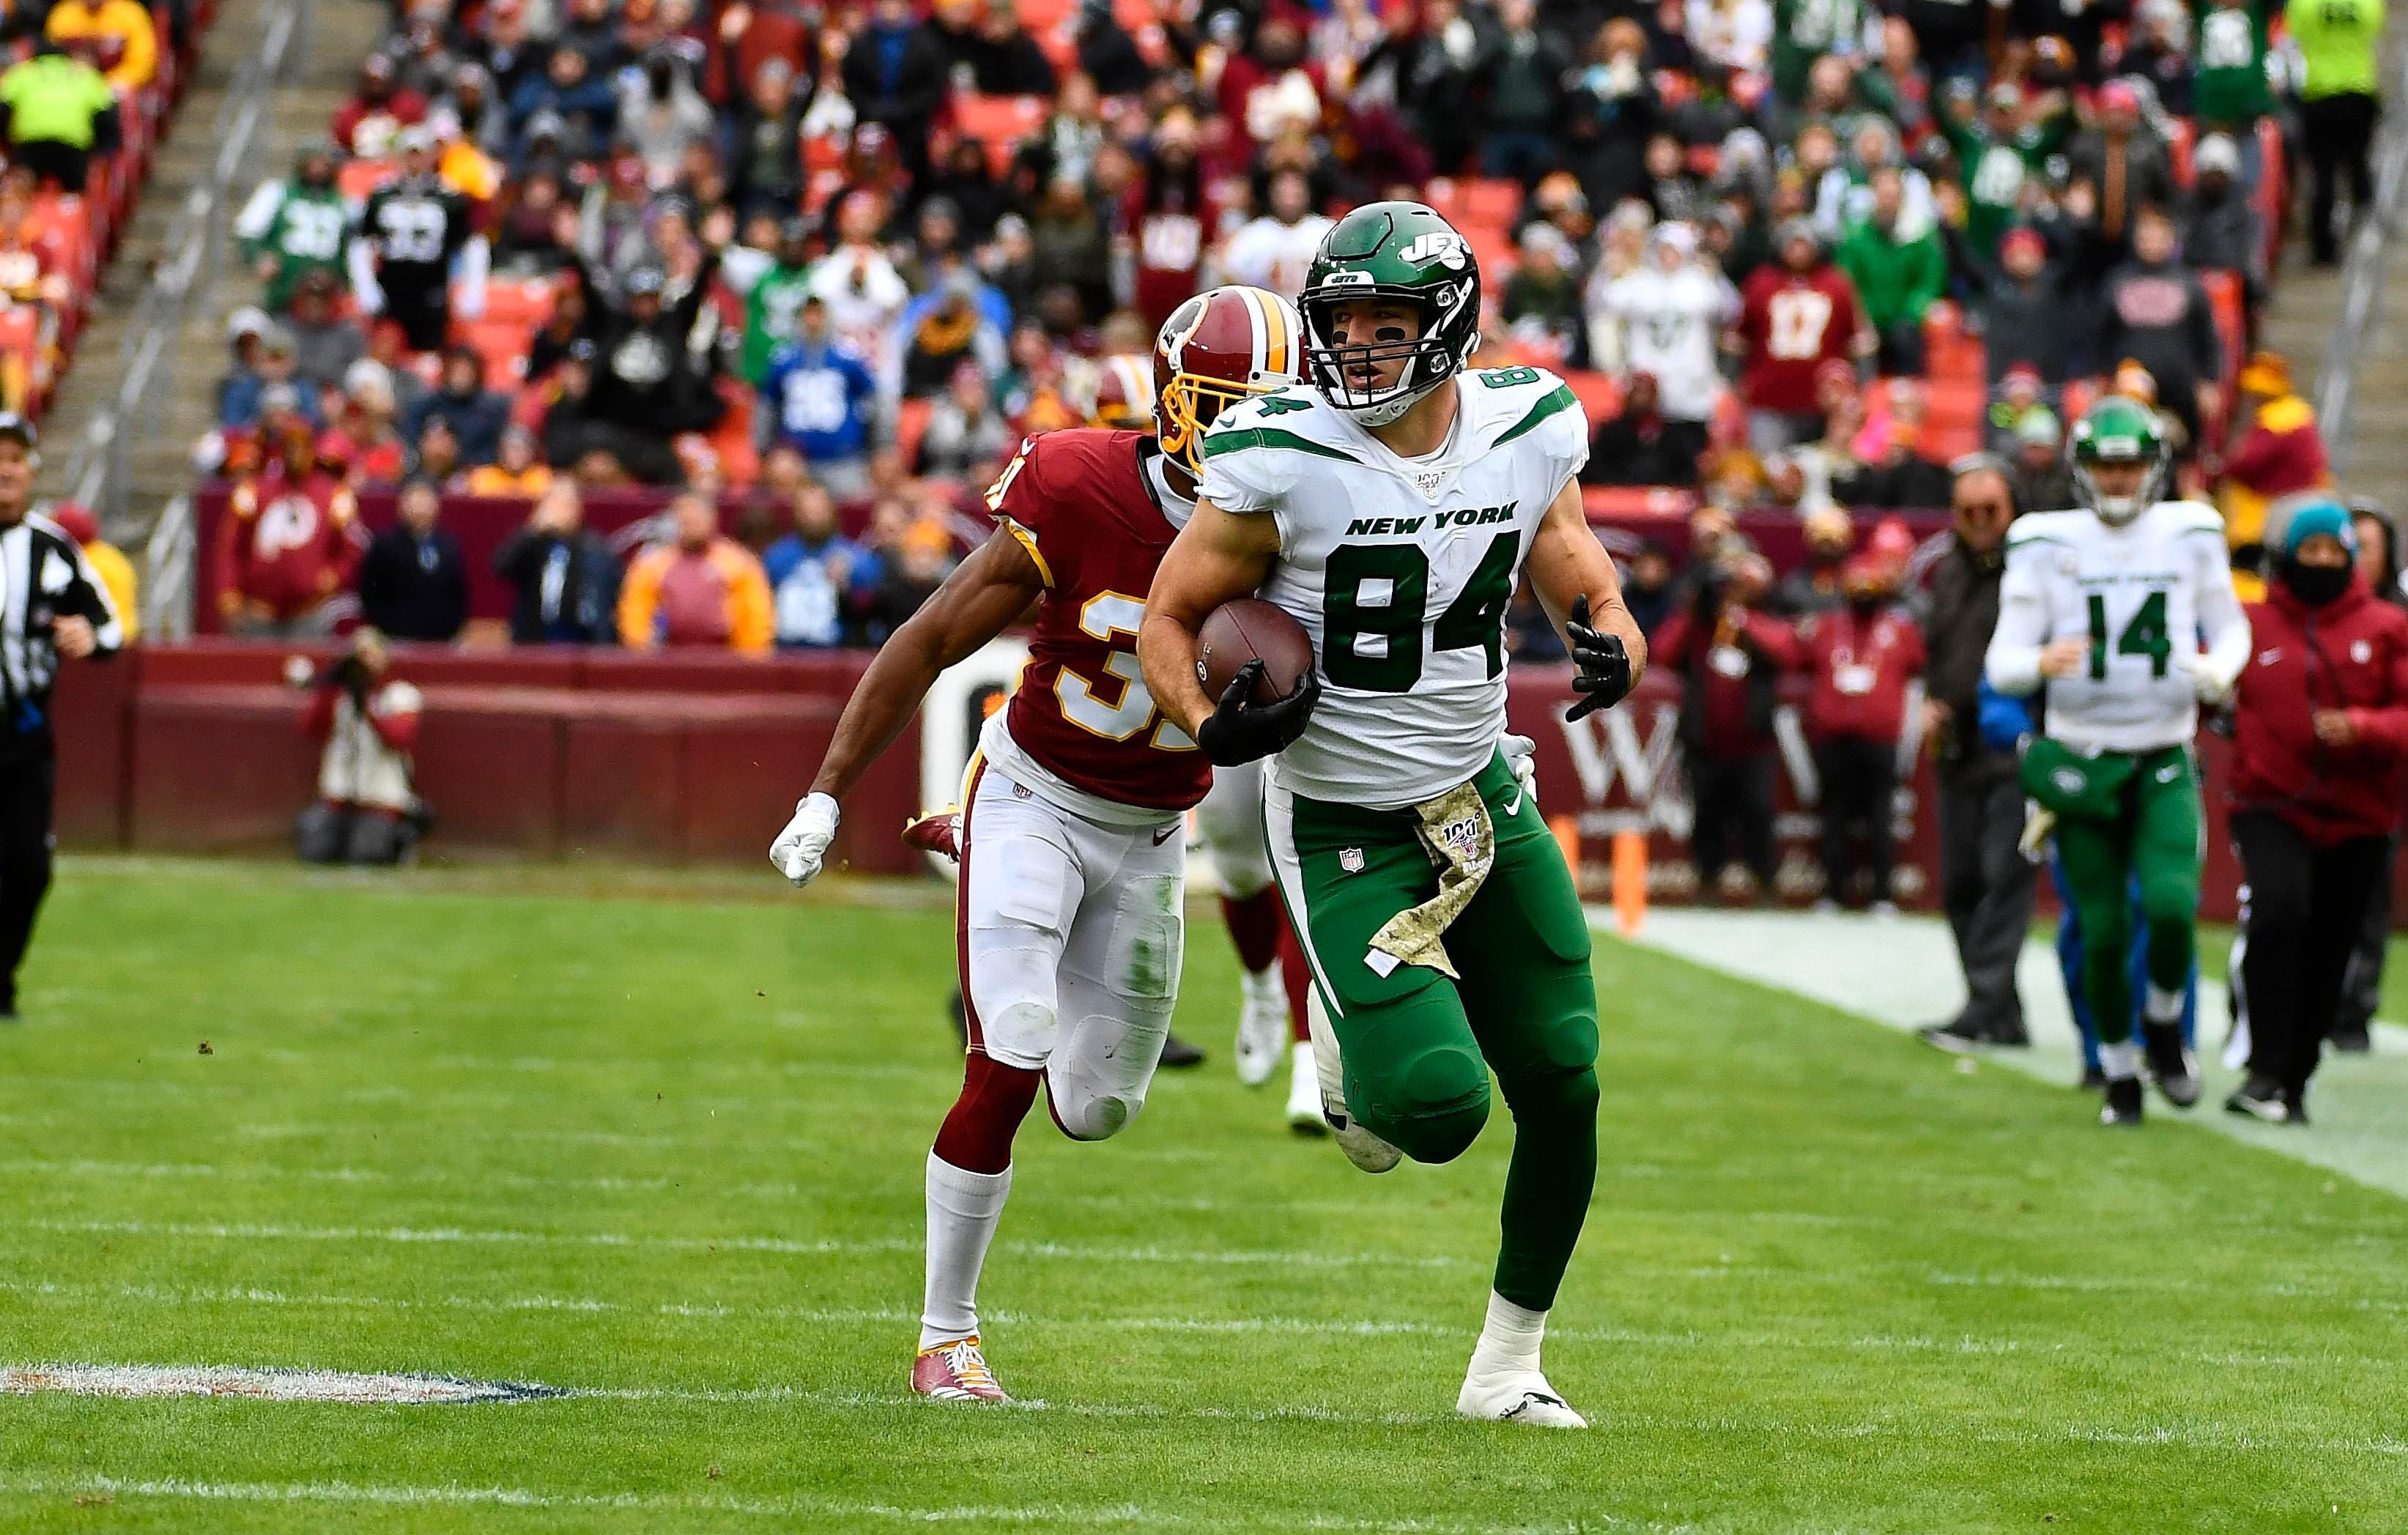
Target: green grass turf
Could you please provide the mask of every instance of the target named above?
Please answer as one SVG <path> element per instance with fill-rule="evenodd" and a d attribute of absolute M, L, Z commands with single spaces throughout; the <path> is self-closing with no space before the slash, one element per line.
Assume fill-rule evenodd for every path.
<path fill-rule="evenodd" d="M 1194 923 L 1182 1021 L 1217 1058 L 1158 1085 L 1147 1113 L 1114 1144 L 1074 1147 L 1036 1119 L 982 1294 L 997 1368 L 1040 1412 L 920 1405 L 902 1390 L 920 1286 L 921 1166 L 959 1071 L 942 1013 L 952 960 L 949 915 L 910 893 L 791 901 L 730 881 L 595 898 L 603 874 L 316 878 L 271 866 L 79 860 L 65 868 L 27 974 L 28 1020 L 0 1038 L 0 1362 L 223 1363 L 437 1372 L 638 1393 L 464 1408 L 0 1397 L 0 1529 L 890 1530 L 915 1522 L 1059 1529 L 2398 1530 L 2408 1504 L 2402 1371 L 2408 1213 L 2390 1196 L 2180 1125 L 2105 1136 L 2067 1091 L 1994 1069 L 1961 1071 L 1911 1039 L 1653 954 L 1601 943 L 1605 1169 L 1547 1350 L 1552 1378 L 1598 1427 L 1584 1436 L 1455 1422 L 1450 1411 L 1484 1291 L 1508 1128 L 1501 1118 L 1459 1163 L 1371 1179 L 1278 1128 L 1278 1094 L 1240 1089 L 1225 1065 L 1236 976 L 1216 922 Z"/>

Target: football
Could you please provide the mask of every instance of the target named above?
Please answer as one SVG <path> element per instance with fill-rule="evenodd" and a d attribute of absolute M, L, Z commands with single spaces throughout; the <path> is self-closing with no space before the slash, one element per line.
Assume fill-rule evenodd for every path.
<path fill-rule="evenodd" d="M 1253 696 L 1255 703 L 1272 703 L 1294 692 L 1315 661 L 1311 640 L 1299 622 L 1274 604 L 1256 598 L 1243 598 L 1226 603 L 1208 617 L 1199 632 L 1197 665 L 1199 679 L 1208 697 L 1217 703 L 1240 669 L 1250 661 L 1261 659 L 1266 666 Z"/>

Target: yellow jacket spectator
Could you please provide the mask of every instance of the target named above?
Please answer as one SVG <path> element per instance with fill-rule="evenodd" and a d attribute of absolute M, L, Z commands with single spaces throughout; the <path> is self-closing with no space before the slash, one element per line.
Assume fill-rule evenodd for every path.
<path fill-rule="evenodd" d="M 2263 600 L 2265 589 L 2261 576 L 2268 509 L 2274 502 L 2301 490 L 2329 489 L 2334 482 L 2313 407 L 2293 391 L 2287 363 L 2277 354 L 2260 351 L 2249 358 L 2237 377 L 2242 430 L 2226 457 L 2216 496 L 2233 554 L 2235 587 L 2246 602 Z"/>
<path fill-rule="evenodd" d="M 44 40 L 34 56 L 0 72 L 0 135 L 5 135 L 10 160 L 68 192 L 82 192 L 88 180 L 90 154 L 115 150 L 121 139 L 118 106 L 108 81 L 89 64 L 64 52 L 55 42 Z"/>
<path fill-rule="evenodd" d="M 105 78 L 113 89 L 129 94 L 149 86 L 157 71 L 157 36 L 150 11 L 136 0 L 58 0 L 45 22 L 45 36 L 63 45 L 87 39 L 116 39 L 122 49 L 116 63 L 106 71 Z"/>
<path fill-rule="evenodd" d="M 619 626 L 622 642 L 634 648 L 716 647 L 749 655 L 767 655 L 772 648 L 774 627 L 770 590 L 761 562 L 743 547 L 719 533 L 716 508 L 709 498 L 689 490 L 672 504 L 675 541 L 644 549 L 631 564 L 620 599 Z"/>
<path fill-rule="evenodd" d="M 138 626 L 136 575 L 130 560 L 121 549 L 100 538 L 94 515 L 78 503 L 61 502 L 50 509 L 50 519 L 79 546 L 108 591 L 119 618 L 125 645 L 133 644 Z"/>

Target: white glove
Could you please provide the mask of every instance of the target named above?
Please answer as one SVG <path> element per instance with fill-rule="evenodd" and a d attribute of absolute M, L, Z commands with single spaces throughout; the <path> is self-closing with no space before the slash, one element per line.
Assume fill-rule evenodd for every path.
<path fill-rule="evenodd" d="M 1518 734 L 1507 733 L 1499 738 L 1498 745 L 1517 782 L 1536 805 L 1535 740 Z"/>
<path fill-rule="evenodd" d="M 824 854 L 838 828 L 840 813 L 838 802 L 830 795 L 814 791 L 797 803 L 796 813 L 772 844 L 769 852 L 770 860 L 797 888 L 806 886 L 820 874 Z"/>
<path fill-rule="evenodd" d="M 2027 799 L 2025 826 L 2018 842 L 2018 849 L 2027 861 L 2036 864 L 2046 861 L 2048 846 L 2057 820 L 2055 813 Z"/>
<path fill-rule="evenodd" d="M 2236 678 L 2226 675 L 2205 651 L 2178 656 L 2177 664 L 2190 676 L 2198 701 L 2213 708 L 2219 707 L 2230 697 Z"/>

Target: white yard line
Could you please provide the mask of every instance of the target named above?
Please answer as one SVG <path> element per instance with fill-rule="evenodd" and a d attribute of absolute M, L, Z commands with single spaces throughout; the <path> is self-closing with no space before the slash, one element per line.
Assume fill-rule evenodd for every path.
<path fill-rule="evenodd" d="M 1892 1028 L 1909 1030 L 1948 1019 L 1962 1003 L 1964 988 L 1947 928 L 1935 919 L 1880 919 L 1856 915 L 1662 908 L 1649 911 L 1639 943 L 1727 974 L 1799 995 Z M 2314 1125 L 2304 1128 L 2268 1126 L 2221 1111 L 2221 1100 L 2238 1082 L 2217 1061 L 2227 1027 L 2229 998 L 2221 976 L 2201 975 L 2198 1035 L 2207 1090 L 2197 1108 L 2184 1115 L 2152 1095 L 2147 1108 L 2152 1121 L 2183 1120 L 2406 1196 L 2408 1190 L 2408 1030 L 2386 1022 L 2376 1025 L 2376 1052 L 2364 1056 L 2327 1055 L 2313 1089 Z M 1976 1059 L 2071 1087 L 2079 1075 L 2078 1044 L 2054 949 L 2036 940 L 2026 945 L 2017 974 L 2032 1044 L 2027 1050 L 1992 1050 Z M 1616 931 L 1611 912 L 1592 909 L 1590 927 L 1608 937 Z M 2068 1092 L 2065 1113 L 2077 1119 L 2094 1113 L 2089 1101 Z M 1934 1050 L 1930 1065 L 1935 1073 L 1953 1070 L 1953 1059 Z"/>

